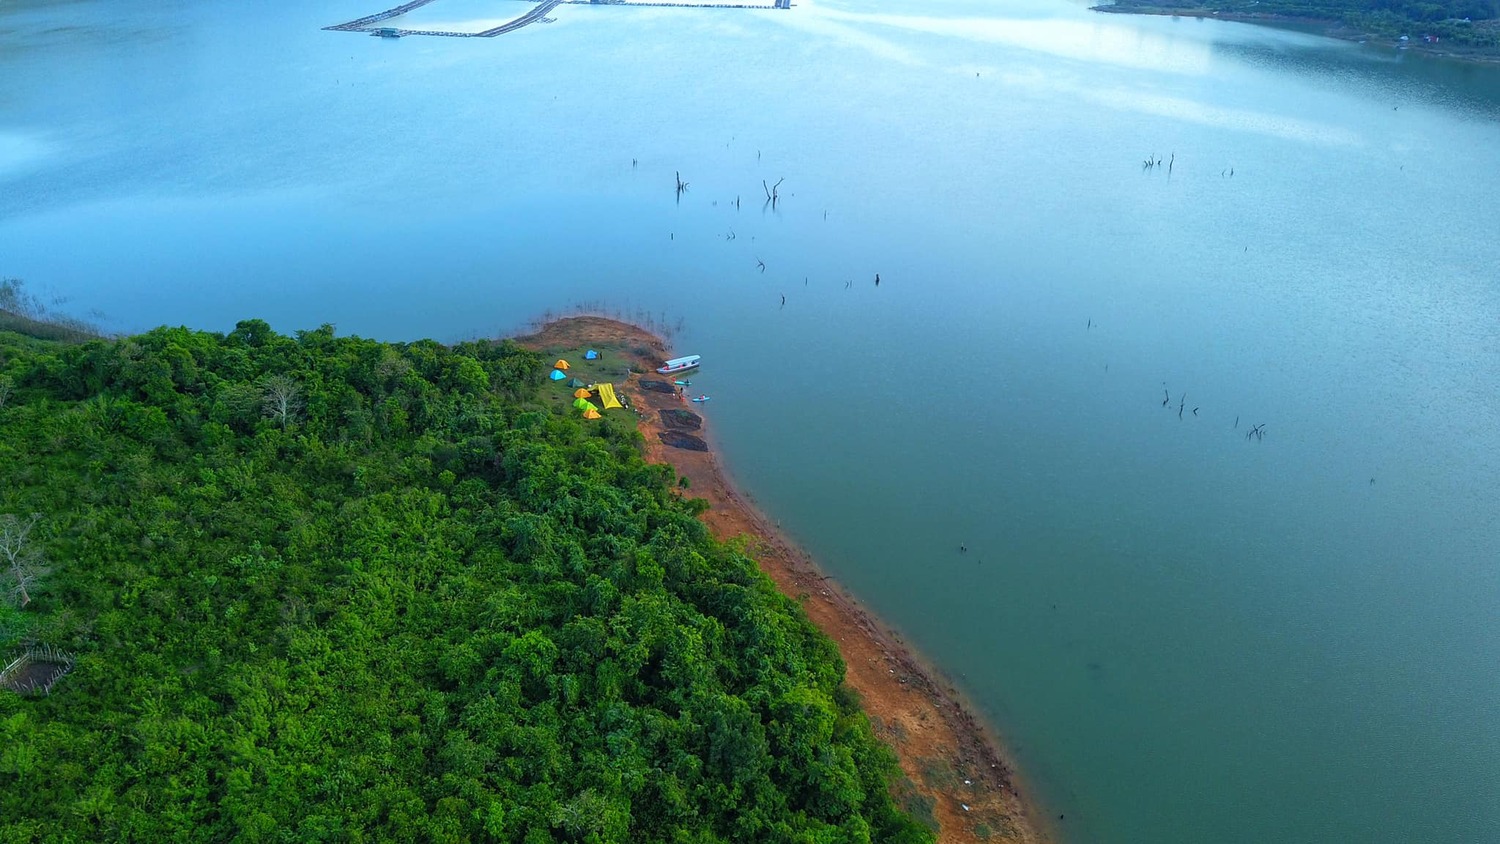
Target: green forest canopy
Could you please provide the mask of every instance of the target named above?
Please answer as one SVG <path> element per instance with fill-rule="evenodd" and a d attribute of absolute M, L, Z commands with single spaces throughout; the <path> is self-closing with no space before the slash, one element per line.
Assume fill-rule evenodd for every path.
<path fill-rule="evenodd" d="M 0 691 L 0 840 L 664 842 L 928 842 L 933 835 L 893 805 L 888 788 L 898 769 L 847 689 L 836 649 L 735 545 L 714 541 L 696 517 L 704 504 L 674 495 L 670 468 L 644 463 L 634 427 L 607 419 L 588 423 L 542 409 L 542 360 L 510 343 L 392 344 L 336 336 L 331 326 L 282 337 L 261 321 L 245 321 L 227 335 L 163 328 L 130 339 L 63 345 L 0 331 L 0 514 L 41 516 L 31 537 L 49 569 L 32 583 L 30 603 L 0 602 L 0 653 L 8 659 L 36 642 L 69 652 L 75 665 L 47 697 Z"/>

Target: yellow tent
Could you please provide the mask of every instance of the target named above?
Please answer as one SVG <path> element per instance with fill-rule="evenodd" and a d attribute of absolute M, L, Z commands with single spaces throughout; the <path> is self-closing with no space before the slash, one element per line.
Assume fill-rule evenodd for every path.
<path fill-rule="evenodd" d="M 598 411 L 591 408 L 583 414 L 583 418 L 588 419 L 596 419 L 601 418 L 601 414 Z"/>
<path fill-rule="evenodd" d="M 612 384 L 607 383 L 597 385 L 603 407 L 607 409 L 623 407 L 617 398 Z"/>
<path fill-rule="evenodd" d="M 560 370 L 568 370 L 570 367 L 567 361 L 563 359 L 558 359 L 556 363 L 554 364 L 554 368 Z"/>
<path fill-rule="evenodd" d="M 575 398 L 587 398 L 591 395 L 589 391 L 585 388 L 578 388 L 574 393 Z"/>

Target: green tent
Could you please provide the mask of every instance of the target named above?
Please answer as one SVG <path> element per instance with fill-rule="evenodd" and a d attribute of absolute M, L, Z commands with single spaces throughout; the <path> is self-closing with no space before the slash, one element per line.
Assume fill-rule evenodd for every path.
<path fill-rule="evenodd" d="M 574 407 L 580 410 L 586 410 L 593 406 L 588 400 L 580 397 L 573 402 Z"/>
<path fill-rule="evenodd" d="M 567 386 L 576 388 L 581 387 L 585 387 L 587 386 L 585 382 L 577 378 L 573 378 L 568 382 Z"/>

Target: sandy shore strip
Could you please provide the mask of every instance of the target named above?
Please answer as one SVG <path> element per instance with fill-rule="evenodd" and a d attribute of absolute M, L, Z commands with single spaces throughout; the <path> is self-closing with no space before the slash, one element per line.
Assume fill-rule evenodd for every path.
<path fill-rule="evenodd" d="M 938 827 L 940 842 L 1012 842 L 1030 844 L 1055 840 L 1035 805 L 1027 801 L 995 735 L 964 704 L 959 693 L 897 636 L 825 575 L 730 483 L 713 451 L 707 423 L 694 433 L 711 446 L 704 452 L 664 446 L 662 410 L 705 410 L 675 395 L 642 389 L 641 380 L 664 380 L 652 370 L 671 355 L 661 339 L 643 329 L 606 317 L 576 316 L 554 320 L 516 342 L 554 357 L 592 347 L 600 351 L 613 371 L 623 373 L 612 382 L 638 413 L 648 461 L 671 464 L 679 476 L 689 480 L 688 496 L 705 498 L 711 506 L 702 518 L 719 539 L 745 538 L 748 552 L 784 594 L 799 602 L 813 622 L 836 642 L 847 667 L 846 683 L 856 690 L 879 735 L 895 749 L 907 780 L 897 797 L 922 820 Z M 633 374 L 623 376 L 625 363 Z"/>

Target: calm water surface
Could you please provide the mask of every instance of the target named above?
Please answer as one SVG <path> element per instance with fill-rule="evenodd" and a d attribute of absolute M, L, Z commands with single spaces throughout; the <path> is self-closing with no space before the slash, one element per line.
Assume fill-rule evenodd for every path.
<path fill-rule="evenodd" d="M 544 311 L 592 301 L 681 323 L 680 350 L 706 355 L 703 385 L 727 460 L 752 494 L 835 575 L 952 674 L 1003 733 L 1070 842 L 1500 841 L 1500 391 L 1500 72 L 1223 22 L 1101 16 L 1065 0 L 804 3 L 789 12 L 559 7 L 555 22 L 494 39 L 379 39 L 318 29 L 375 10 L 367 0 L 303 4 L 18 1 L 0 7 L 0 274 L 119 331 L 172 323 L 223 331 L 256 315 L 287 331 L 332 321 L 342 331 L 392 339 L 456 339 L 513 330 Z M 441 0 L 411 17 L 411 25 L 478 23 L 521 13 L 522 3 Z M 761 208 L 761 181 L 785 177 L 777 210 Z M 673 171 L 691 186 L 674 202 Z"/>

